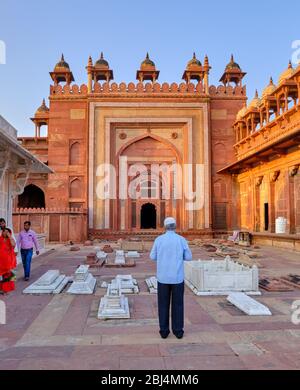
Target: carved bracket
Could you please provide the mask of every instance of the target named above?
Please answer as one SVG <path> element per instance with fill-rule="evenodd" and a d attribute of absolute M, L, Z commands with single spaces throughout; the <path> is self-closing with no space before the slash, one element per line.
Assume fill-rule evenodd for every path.
<path fill-rule="evenodd" d="M 256 178 L 256 187 L 259 187 L 261 184 L 263 180 L 264 175 L 263 177 L 263 175 Z"/>
<path fill-rule="evenodd" d="M 290 177 L 293 177 L 298 173 L 300 164 L 296 164 L 298 165 L 295 165 L 289 169 L 289 173 Z"/>
<path fill-rule="evenodd" d="M 278 170 L 274 171 L 272 174 L 271 172 L 270 178 L 271 182 L 276 182 L 276 181 L 278 178 L 280 174 L 280 170 Z"/>

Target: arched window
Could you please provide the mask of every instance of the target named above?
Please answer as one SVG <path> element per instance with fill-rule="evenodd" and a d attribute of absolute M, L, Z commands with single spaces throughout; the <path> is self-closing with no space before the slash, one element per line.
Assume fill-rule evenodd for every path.
<path fill-rule="evenodd" d="M 70 184 L 70 198 L 78 198 L 78 199 L 83 197 L 83 193 L 82 182 L 79 178 L 76 178 L 72 180 Z"/>
<path fill-rule="evenodd" d="M 18 197 L 18 208 L 45 208 L 45 197 L 44 192 L 40 188 L 33 184 L 30 184 L 25 187 L 24 192 L 20 195 Z"/>
<path fill-rule="evenodd" d="M 81 153 L 80 143 L 77 141 L 70 146 L 69 164 L 72 165 L 77 165 L 81 164 L 81 158 L 80 151 Z"/>

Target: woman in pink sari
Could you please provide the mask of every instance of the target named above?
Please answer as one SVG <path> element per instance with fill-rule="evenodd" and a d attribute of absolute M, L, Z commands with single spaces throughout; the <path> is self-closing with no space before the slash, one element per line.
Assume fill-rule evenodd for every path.
<path fill-rule="evenodd" d="M 16 268 L 17 264 L 16 260 L 16 256 L 14 250 L 16 243 L 12 237 L 12 233 L 10 229 L 6 228 L 2 231 L 2 235 L 0 237 L 0 292 L 6 293 L 15 289 L 15 276 L 12 270 Z"/>

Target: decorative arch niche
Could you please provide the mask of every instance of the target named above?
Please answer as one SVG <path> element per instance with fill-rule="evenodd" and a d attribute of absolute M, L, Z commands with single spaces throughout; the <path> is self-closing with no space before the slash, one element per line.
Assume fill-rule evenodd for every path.
<path fill-rule="evenodd" d="M 71 143 L 69 153 L 69 164 L 72 165 L 79 165 L 82 163 L 81 158 L 81 145 L 79 141 L 73 141 L 75 142 Z"/>
<path fill-rule="evenodd" d="M 45 195 L 43 190 L 37 186 L 33 184 L 29 184 L 24 188 L 24 192 L 20 195 L 18 197 L 18 208 L 45 208 Z"/>
<path fill-rule="evenodd" d="M 76 177 L 76 178 L 71 179 L 69 187 L 69 190 L 70 198 L 75 199 L 79 199 L 83 198 L 83 189 L 82 182 L 81 178 Z"/>

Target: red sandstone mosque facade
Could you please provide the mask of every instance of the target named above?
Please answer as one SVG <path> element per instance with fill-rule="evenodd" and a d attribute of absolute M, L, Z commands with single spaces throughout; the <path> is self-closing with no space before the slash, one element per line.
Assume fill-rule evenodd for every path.
<path fill-rule="evenodd" d="M 30 218 L 37 230 L 47 232 L 49 241 L 82 241 L 89 235 L 93 237 L 122 237 L 152 232 L 162 229 L 163 218 L 168 215 L 176 217 L 179 230 L 188 236 L 211 235 L 242 229 L 270 238 L 275 231 L 275 219 L 280 215 L 288 220 L 286 239 L 296 242 L 296 233 L 300 233 L 300 152 L 299 148 L 300 132 L 300 66 L 294 70 L 291 65 L 282 73 L 277 84 L 271 82 L 264 90 L 260 99 L 257 94 L 247 107 L 246 87 L 241 83 L 245 74 L 232 57 L 220 79 L 221 86 L 209 85 L 210 64 L 206 55 L 202 64 L 194 55 L 187 65 L 180 84 L 158 83 L 159 72 L 148 54 L 136 74 L 137 83 L 113 83 L 113 71 L 102 55 L 94 64 L 90 57 L 87 66 L 87 83 L 80 86 L 74 83 L 72 71 L 63 56 L 50 74 L 53 83 L 50 87 L 49 109 L 44 100 L 32 119 L 35 125 L 35 137 L 19 137 L 23 146 L 48 165 L 55 172 L 50 174 L 32 174 L 24 193 L 15 201 L 14 224 L 17 232 L 24 219 Z M 198 192 L 197 182 L 199 174 L 196 167 L 201 165 L 203 178 L 200 188 L 203 204 L 200 208 L 189 209 L 185 207 L 185 199 L 174 197 L 174 181 L 180 187 L 185 181 L 185 175 L 179 179 L 173 175 L 169 183 L 170 197 L 166 199 L 161 194 L 152 200 L 149 191 L 154 184 L 161 188 L 161 177 L 141 181 L 139 188 L 143 196 L 134 199 L 121 196 L 135 178 L 133 173 L 124 182 L 119 179 L 120 165 L 128 172 L 140 163 L 148 169 L 154 163 L 169 167 L 175 164 L 180 167 L 191 166 L 190 177 L 192 190 Z M 113 196 L 98 197 L 98 189 L 102 184 L 104 175 L 102 167 L 108 165 L 116 169 L 116 185 Z M 40 128 L 47 125 L 47 137 L 42 137 Z"/>

